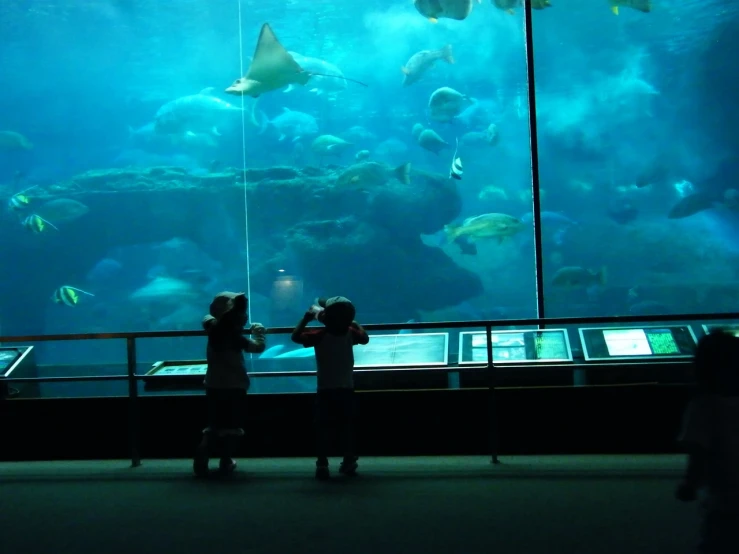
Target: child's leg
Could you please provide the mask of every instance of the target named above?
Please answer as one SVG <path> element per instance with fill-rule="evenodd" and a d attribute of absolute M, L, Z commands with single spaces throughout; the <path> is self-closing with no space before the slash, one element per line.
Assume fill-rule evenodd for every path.
<path fill-rule="evenodd" d="M 194 473 L 199 476 L 205 476 L 208 472 L 208 467 L 209 459 L 218 449 L 218 443 L 219 441 L 217 433 L 219 396 L 218 391 L 206 388 L 205 392 L 206 398 L 207 421 L 208 425 L 204 430 L 200 441 L 196 449 L 193 464 Z"/>
<path fill-rule="evenodd" d="M 222 418 L 220 422 L 219 435 L 221 438 L 221 451 L 219 452 L 220 462 L 220 469 L 230 471 L 234 469 L 236 465 L 232 458 L 241 442 L 244 432 L 242 428 L 246 397 L 246 390 L 242 389 L 234 389 L 232 390 L 224 391 L 222 406 Z"/>
<path fill-rule="evenodd" d="M 320 479 L 329 477 L 328 468 L 328 457 L 330 445 L 330 422 L 331 408 L 330 404 L 332 391 L 318 390 L 316 397 L 316 402 L 314 422 L 315 427 L 316 453 L 316 477 Z"/>
<path fill-rule="evenodd" d="M 340 390 L 339 407 L 340 427 L 343 455 L 343 461 L 340 470 L 343 474 L 354 475 L 358 466 L 357 461 L 355 438 L 355 424 L 356 414 L 354 390 Z"/>

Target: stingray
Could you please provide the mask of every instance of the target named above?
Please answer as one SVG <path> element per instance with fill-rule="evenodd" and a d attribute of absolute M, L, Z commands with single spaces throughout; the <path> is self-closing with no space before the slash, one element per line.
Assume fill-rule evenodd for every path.
<path fill-rule="evenodd" d="M 245 95 L 257 98 L 262 94 L 294 84 L 305 85 L 313 75 L 341 78 L 366 86 L 366 84 L 341 76 L 309 72 L 304 70 L 289 53 L 278 40 L 268 23 L 264 23 L 261 29 L 252 61 L 246 75 L 236 80 L 225 92 L 236 95 Z"/>

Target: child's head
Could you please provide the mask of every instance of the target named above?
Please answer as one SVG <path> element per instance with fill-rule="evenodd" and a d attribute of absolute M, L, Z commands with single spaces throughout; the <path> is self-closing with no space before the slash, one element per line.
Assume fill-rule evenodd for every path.
<path fill-rule="evenodd" d="M 739 338 L 722 330 L 715 330 L 700 339 L 696 350 L 694 362 L 697 382 L 702 391 L 731 395 L 739 395 L 739 372 L 737 368 L 739 361 Z"/>
<path fill-rule="evenodd" d="M 352 303 L 345 297 L 337 296 L 326 299 L 320 298 L 316 303 L 324 309 L 317 315 L 317 320 L 324 324 L 329 331 L 337 333 L 346 332 L 356 316 L 356 310 Z"/>
<path fill-rule="evenodd" d="M 225 291 L 215 296 L 210 306 L 210 315 L 216 319 L 219 326 L 238 328 L 243 328 L 246 324 L 248 320 L 248 300 L 244 293 L 237 293 Z"/>

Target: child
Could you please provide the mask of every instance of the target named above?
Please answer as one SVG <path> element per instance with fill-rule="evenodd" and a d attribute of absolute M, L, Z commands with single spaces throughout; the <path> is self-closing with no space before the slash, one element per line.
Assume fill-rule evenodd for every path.
<path fill-rule="evenodd" d="M 208 334 L 207 353 L 207 370 L 204 382 L 207 402 L 208 426 L 203 432 L 203 438 L 196 451 L 193 467 L 196 476 L 208 475 L 208 463 L 210 455 L 214 454 L 220 457 L 220 472 L 229 474 L 237 467 L 231 456 L 244 433 L 241 424 L 247 391 L 250 384 L 247 374 L 243 352 L 260 353 L 265 350 L 265 327 L 255 322 L 251 327 L 252 338 L 243 337 L 243 329 L 248 320 L 248 300 L 244 293 L 222 292 L 215 297 L 210 306 L 209 314 L 204 317 L 202 324 Z"/>
<path fill-rule="evenodd" d="M 316 304 L 308 310 L 295 328 L 291 337 L 293 341 L 306 347 L 314 347 L 317 369 L 317 392 L 316 411 L 317 447 L 316 478 L 323 481 L 330 477 L 328 464 L 329 434 L 331 423 L 337 422 L 342 431 L 343 460 L 339 472 L 348 476 L 355 476 L 358 465 L 354 445 L 354 386 L 353 377 L 354 361 L 353 346 L 357 344 L 366 344 L 370 341 L 367 333 L 354 319 L 356 312 L 352 303 L 346 298 L 337 296 L 327 299 L 318 299 Z M 306 330 L 306 325 L 315 318 L 326 328 Z"/>
<path fill-rule="evenodd" d="M 702 516 L 699 551 L 705 553 L 739 553 L 739 455 L 739 343 L 739 339 L 722 331 L 715 331 L 699 340 L 694 362 L 699 391 L 697 396 L 689 403 L 685 414 L 682 432 L 679 440 L 689 453 L 688 465 L 684 479 L 676 491 L 677 498 L 682 501 L 694 501 L 701 491 Z"/>

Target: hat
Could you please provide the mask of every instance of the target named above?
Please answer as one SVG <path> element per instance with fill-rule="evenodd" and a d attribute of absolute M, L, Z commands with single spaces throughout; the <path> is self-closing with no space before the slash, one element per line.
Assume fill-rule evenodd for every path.
<path fill-rule="evenodd" d="M 243 309 L 245 312 L 248 305 L 248 300 L 244 292 L 233 292 L 225 291 L 217 294 L 210 305 L 209 314 L 217 320 L 222 318 L 229 312 L 235 308 Z"/>
<path fill-rule="evenodd" d="M 324 320 L 335 324 L 338 326 L 345 326 L 350 324 L 354 319 L 356 314 L 356 310 L 350 300 L 341 296 L 336 296 L 328 298 L 318 298 L 316 303 L 324 309 Z"/>

